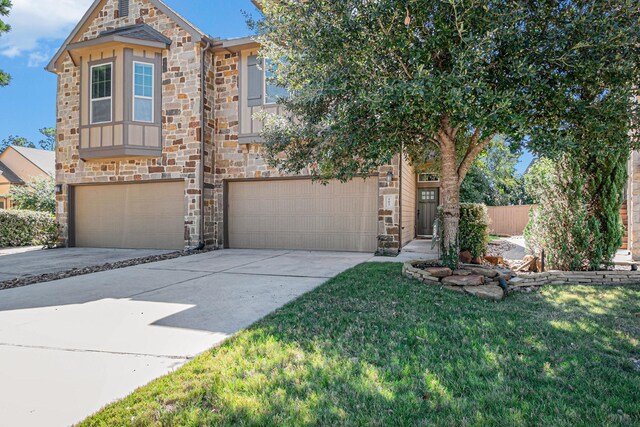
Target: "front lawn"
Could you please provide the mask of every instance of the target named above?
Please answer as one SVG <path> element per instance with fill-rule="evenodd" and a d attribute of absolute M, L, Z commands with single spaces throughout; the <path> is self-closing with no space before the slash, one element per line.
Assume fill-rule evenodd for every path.
<path fill-rule="evenodd" d="M 602 287 L 580 286 L 547 288 L 538 293 L 512 295 L 502 303 L 490 303 L 402 278 L 401 265 L 372 263 L 357 266 L 274 313 L 220 347 L 206 353 L 176 372 L 151 383 L 85 421 L 84 425 L 173 425 L 190 426 L 213 425 L 353 425 L 410 426 L 518 425 L 557 426 L 638 425 L 640 416 L 640 287 Z"/>

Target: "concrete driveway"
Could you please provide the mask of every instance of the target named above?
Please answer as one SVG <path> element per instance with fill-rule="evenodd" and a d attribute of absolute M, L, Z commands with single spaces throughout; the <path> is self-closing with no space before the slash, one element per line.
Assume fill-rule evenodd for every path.
<path fill-rule="evenodd" d="M 73 248 L 65 248 L 46 250 L 30 247 L 32 248 L 13 248 L 0 250 L 0 282 L 24 277 L 68 271 L 74 269 L 88 267 L 140 258 L 159 255 L 171 252 L 159 250 Z"/>
<path fill-rule="evenodd" d="M 77 422 L 109 403 L 126 395 L 155 378 L 177 369 L 189 360 L 288 302 L 309 291 L 341 272 L 371 258 L 369 254 L 239 250 L 226 250 L 198 255 L 34 285 L 0 292 L 0 425 L 61 426 Z"/>

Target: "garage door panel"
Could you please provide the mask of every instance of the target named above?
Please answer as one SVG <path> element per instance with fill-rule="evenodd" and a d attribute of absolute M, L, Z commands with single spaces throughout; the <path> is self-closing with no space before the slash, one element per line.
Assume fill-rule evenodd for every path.
<path fill-rule="evenodd" d="M 75 188 L 75 230 L 76 246 L 83 247 L 166 249 L 182 249 L 184 245 L 184 181 L 164 183 L 83 186 Z"/>
<path fill-rule="evenodd" d="M 373 252 L 377 249 L 378 205 L 377 179 L 358 179 L 347 183 L 332 182 L 326 186 L 307 180 L 276 180 L 233 182 L 229 184 L 229 222 L 228 226 L 229 244 L 230 248 L 291 249 L 319 250 L 362 251 Z"/>

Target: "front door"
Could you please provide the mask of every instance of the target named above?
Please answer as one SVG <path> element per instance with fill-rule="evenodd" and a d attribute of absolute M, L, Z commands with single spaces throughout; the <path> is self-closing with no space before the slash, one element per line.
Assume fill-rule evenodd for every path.
<path fill-rule="evenodd" d="M 439 199 L 439 190 L 436 188 L 426 188 L 422 189 L 418 189 L 417 231 L 419 236 L 432 236 L 434 224 L 436 218 Z"/>

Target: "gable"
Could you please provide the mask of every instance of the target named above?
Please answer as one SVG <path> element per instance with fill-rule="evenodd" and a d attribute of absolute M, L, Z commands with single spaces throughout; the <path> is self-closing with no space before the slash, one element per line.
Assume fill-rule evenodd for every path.
<path fill-rule="evenodd" d="M 66 52 L 69 44 L 88 40 L 99 36 L 103 32 L 110 31 L 117 27 L 139 24 L 143 17 L 153 17 L 150 15 L 164 14 L 178 27 L 185 31 L 196 41 L 209 40 L 207 36 L 160 0 L 129 0 L 130 7 L 134 12 L 125 17 L 119 17 L 119 0 L 95 0 L 91 6 L 52 59 L 45 69 L 51 72 L 56 72 L 56 65 Z"/>

